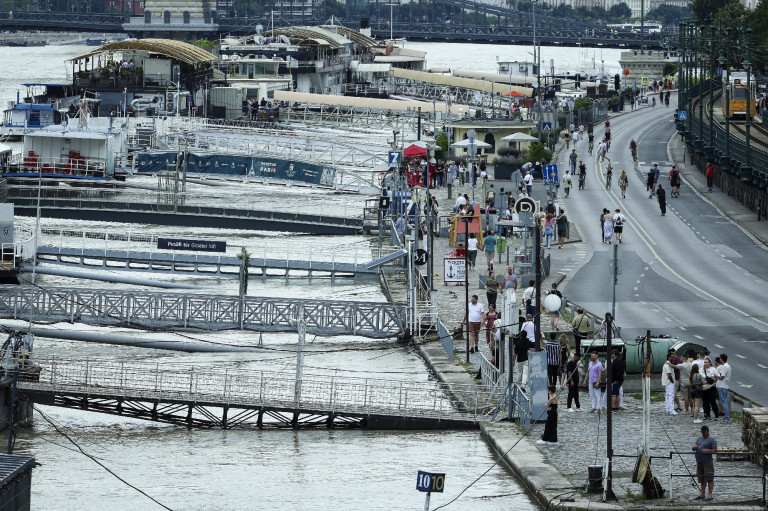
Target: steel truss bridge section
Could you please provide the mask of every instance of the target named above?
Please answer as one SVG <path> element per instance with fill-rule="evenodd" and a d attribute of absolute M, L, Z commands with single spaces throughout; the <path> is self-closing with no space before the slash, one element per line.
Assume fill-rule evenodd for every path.
<path fill-rule="evenodd" d="M 452 105 L 465 105 L 492 110 L 497 108 L 503 110 L 509 107 L 509 99 L 501 97 L 503 84 L 499 86 L 499 92 L 495 93 L 488 91 L 483 91 L 417 81 L 404 78 L 393 78 L 393 94 L 434 100 L 441 104 L 449 100 Z M 427 111 L 421 113 L 432 114 Z"/>
<path fill-rule="evenodd" d="M 172 226 L 203 227 L 226 229 L 239 229 L 263 231 L 280 231 L 319 234 L 335 234 L 352 235 L 361 233 L 363 229 L 363 218 L 353 218 L 281 212 L 199 206 L 179 206 L 169 211 L 156 204 L 60 198 L 47 198 L 39 200 L 41 216 L 47 218 L 90 220 L 97 218 L 101 221 Z M 8 198 L 14 205 L 16 215 L 35 217 L 38 213 L 38 200 L 32 197 L 21 197 L 16 196 Z"/>
<path fill-rule="evenodd" d="M 197 329 L 214 331 L 243 330 L 266 332 L 297 331 L 297 314 L 303 306 L 307 315 L 307 332 L 316 335 L 355 335 L 372 338 L 392 338 L 402 333 L 406 314 L 405 307 L 385 303 L 254 297 L 244 297 L 183 293 L 141 292 L 78 288 L 45 288 L 34 286 L 1 286 L 0 291 L 0 318 L 49 322 L 83 323 L 95 325 L 174 330 L 179 329 Z"/>
<path fill-rule="evenodd" d="M 21 396 L 38 403 L 174 424 L 191 428 L 221 428 L 225 429 L 281 427 L 295 428 L 318 427 L 336 427 L 382 429 L 464 429 L 478 427 L 479 422 L 491 416 L 499 398 L 481 387 L 473 385 L 449 385 L 439 382 L 395 381 L 305 374 L 300 380 L 283 374 L 251 370 L 235 370 L 193 366 L 179 366 L 151 363 L 33 357 L 19 376 L 18 387 Z"/>
<path fill-rule="evenodd" d="M 417 129 L 418 118 L 416 112 L 407 115 L 390 111 L 382 111 L 378 109 L 349 107 L 345 106 L 321 104 L 300 104 L 299 106 L 286 109 L 281 112 L 281 116 L 287 123 L 300 122 L 309 125 L 339 125 L 365 128 L 396 129 L 402 131 L 406 129 L 412 131 Z"/>

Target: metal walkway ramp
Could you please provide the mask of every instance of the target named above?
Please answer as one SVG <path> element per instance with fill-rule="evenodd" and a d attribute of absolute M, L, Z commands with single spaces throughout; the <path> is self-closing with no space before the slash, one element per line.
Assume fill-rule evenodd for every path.
<path fill-rule="evenodd" d="M 30 368 L 20 374 L 18 385 L 20 395 L 38 403 L 98 412 L 187 426 L 191 428 L 340 427 L 379 429 L 461 429 L 477 427 L 479 422 L 489 417 L 495 407 L 493 395 L 479 386 L 448 386 L 438 382 L 393 381 L 373 379 L 342 378 L 333 376 L 305 376 L 300 380 L 275 373 L 247 370 L 241 371 L 193 366 L 176 366 L 152 363 L 50 358 L 32 358 Z"/>
<path fill-rule="evenodd" d="M 177 206 L 175 212 L 152 203 L 129 203 L 112 201 L 44 198 L 40 200 L 40 213 L 42 217 L 81 220 L 97 220 L 111 222 L 227 229 L 239 229 L 263 231 L 279 231 L 305 233 L 354 235 L 362 232 L 363 223 L 361 218 L 350 218 L 267 211 L 197 206 Z M 15 205 L 15 213 L 20 216 L 37 216 L 37 199 L 32 197 L 22 197 L 14 196 L 7 199 Z"/>
<path fill-rule="evenodd" d="M 226 256 L 126 250 L 76 248 L 45 246 L 38 246 L 37 253 L 38 261 L 70 266 L 97 268 L 113 270 L 142 271 L 173 273 L 188 273 L 200 275 L 230 276 L 237 277 L 241 261 L 236 257 Z M 268 277 L 268 270 L 284 270 L 287 278 L 291 271 L 305 273 L 310 277 L 317 276 L 378 278 L 378 269 L 367 269 L 367 261 L 355 262 L 319 261 L 293 259 L 259 258 L 251 256 L 250 261 L 250 268 L 260 271 L 252 275 L 256 277 Z"/>
<path fill-rule="evenodd" d="M 0 318 L 51 322 L 60 321 L 98 325 L 112 325 L 169 329 L 192 328 L 212 330 L 297 331 L 298 311 L 302 306 L 307 313 L 307 332 L 319 335 L 357 335 L 374 338 L 393 338 L 402 332 L 405 321 L 405 308 L 384 303 L 253 297 L 240 298 L 232 296 L 142 291 L 138 292 L 77 288 L 45 288 L 33 286 L 0 286 Z"/>

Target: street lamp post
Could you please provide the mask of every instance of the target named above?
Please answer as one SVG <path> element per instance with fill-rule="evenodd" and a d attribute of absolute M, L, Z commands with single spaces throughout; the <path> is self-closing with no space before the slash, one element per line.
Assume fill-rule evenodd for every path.
<path fill-rule="evenodd" d="M 704 85 L 706 54 L 704 51 L 704 43 L 702 40 L 701 43 L 696 45 L 700 48 L 699 59 L 699 89 L 698 87 L 699 95 L 699 126 L 698 143 L 699 147 L 703 149 L 703 111 L 704 101 L 703 103 L 704 94 L 703 85 Z M 702 37 L 704 33 L 702 29 L 701 33 Z M 697 39 L 700 41 L 701 38 Z"/>
<path fill-rule="evenodd" d="M 725 94 L 725 146 L 726 158 L 724 162 L 727 166 L 730 166 L 730 91 L 729 87 L 730 83 L 731 51 L 730 47 L 732 30 L 729 25 L 726 29 L 727 39 L 725 64 L 726 66 L 726 81 L 724 82 Z"/>
<path fill-rule="evenodd" d="M 750 102 L 751 98 L 751 63 L 749 59 L 750 55 L 750 41 L 752 29 L 747 27 L 746 31 L 745 50 L 745 57 L 742 63 L 742 65 L 747 74 L 746 107 L 745 140 L 745 156 L 747 171 L 748 171 L 751 164 L 751 148 L 750 132 L 751 120 L 751 106 Z"/>
<path fill-rule="evenodd" d="M 682 62 L 679 62 L 678 73 L 678 109 L 684 108 L 685 100 L 684 81 L 685 83 L 684 74 L 684 69 L 685 63 L 684 59 L 685 45 L 685 29 L 686 23 L 682 21 L 679 24 L 679 30 L 678 34 L 679 42 L 679 55 L 683 57 Z"/>
<path fill-rule="evenodd" d="M 708 108 L 709 118 L 709 123 L 708 144 L 705 153 L 706 158 L 711 160 L 713 151 L 713 95 L 715 71 L 714 40 L 715 29 L 714 25 L 710 25 L 709 29 L 710 33 L 709 47 L 710 49 L 710 72 L 709 95 L 709 104 Z"/>

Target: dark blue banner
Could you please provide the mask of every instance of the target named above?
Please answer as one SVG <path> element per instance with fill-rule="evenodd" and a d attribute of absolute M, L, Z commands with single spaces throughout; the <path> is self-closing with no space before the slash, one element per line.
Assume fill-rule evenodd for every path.
<path fill-rule="evenodd" d="M 296 161 L 271 158 L 213 154 L 189 154 L 187 165 L 187 173 L 203 173 L 245 176 L 275 179 L 289 181 L 295 181 L 325 186 L 333 186 L 335 182 L 336 168 Z M 144 173 L 155 173 L 166 170 L 176 162 L 177 153 L 138 153 L 138 171 Z"/>
<path fill-rule="evenodd" d="M 157 249 L 174 250 L 196 251 L 209 252 L 217 252 L 224 253 L 226 250 L 226 241 L 197 240 L 183 239 L 158 238 Z"/>

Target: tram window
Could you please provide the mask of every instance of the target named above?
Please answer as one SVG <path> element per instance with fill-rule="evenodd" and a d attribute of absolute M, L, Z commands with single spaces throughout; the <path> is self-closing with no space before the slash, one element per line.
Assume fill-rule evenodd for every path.
<path fill-rule="evenodd" d="M 747 95 L 746 93 L 747 89 L 742 87 L 734 87 L 733 92 L 733 100 L 745 100 L 747 99 Z"/>

